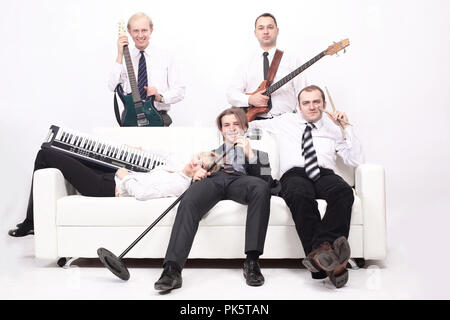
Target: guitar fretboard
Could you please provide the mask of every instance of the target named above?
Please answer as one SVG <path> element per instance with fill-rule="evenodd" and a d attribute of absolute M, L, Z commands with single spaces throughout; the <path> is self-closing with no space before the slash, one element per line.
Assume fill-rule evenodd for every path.
<path fill-rule="evenodd" d="M 280 88 L 295 77 L 308 68 L 323 57 L 325 56 L 325 51 L 324 51 L 319 54 L 298 68 L 289 74 L 267 88 L 264 94 L 264 95 L 268 96 Z"/>
<path fill-rule="evenodd" d="M 136 77 L 135 76 L 129 50 L 128 46 L 124 46 L 123 49 L 126 65 L 128 76 L 130 82 L 132 93 L 133 101 L 136 103 L 141 101 L 141 99 L 137 85 Z"/>

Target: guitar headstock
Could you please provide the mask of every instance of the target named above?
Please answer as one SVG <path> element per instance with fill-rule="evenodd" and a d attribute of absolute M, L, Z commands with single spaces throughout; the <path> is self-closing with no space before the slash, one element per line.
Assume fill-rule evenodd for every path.
<path fill-rule="evenodd" d="M 119 36 L 126 35 L 126 33 L 125 22 L 122 20 L 121 19 L 118 23 L 118 32 Z"/>
<path fill-rule="evenodd" d="M 345 49 L 346 47 L 350 45 L 349 40 L 350 39 L 346 39 L 339 42 L 329 46 L 325 52 L 326 55 L 332 55 L 336 54 L 340 51 Z"/>

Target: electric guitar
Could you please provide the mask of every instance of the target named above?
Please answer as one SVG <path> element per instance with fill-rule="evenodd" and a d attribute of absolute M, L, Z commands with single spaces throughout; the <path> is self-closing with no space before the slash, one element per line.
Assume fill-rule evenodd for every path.
<path fill-rule="evenodd" d="M 245 93 L 248 95 L 252 95 L 260 91 L 264 96 L 269 96 L 309 67 L 326 55 L 333 55 L 349 46 L 349 39 L 346 39 L 339 42 L 329 46 L 329 47 L 307 62 L 275 83 L 273 84 L 269 83 L 268 80 L 264 80 L 260 85 L 257 90 L 251 93 Z M 269 112 L 270 108 L 268 107 L 259 107 L 249 106 L 246 115 L 249 122 L 254 120 L 257 117 L 262 114 Z"/>
<path fill-rule="evenodd" d="M 148 100 L 142 101 L 138 88 L 128 46 L 127 45 L 123 47 L 123 51 L 126 63 L 127 72 L 131 87 L 132 93 L 128 95 L 124 93 L 120 84 L 117 86 L 116 91 L 118 94 L 124 105 L 124 111 L 122 121 L 122 126 L 136 126 L 140 127 L 159 126 L 163 126 L 164 124 L 162 118 L 154 106 L 154 96 L 150 96 Z M 119 24 L 119 35 L 126 34 L 123 20 Z"/>

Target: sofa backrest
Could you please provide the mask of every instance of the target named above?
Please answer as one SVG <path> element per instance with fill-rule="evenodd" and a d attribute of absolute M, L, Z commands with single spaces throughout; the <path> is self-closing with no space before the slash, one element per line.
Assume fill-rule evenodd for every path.
<path fill-rule="evenodd" d="M 185 161 L 189 161 L 193 154 L 202 151 L 212 150 L 218 146 L 220 141 L 219 133 L 215 128 L 193 127 L 120 127 L 111 128 L 109 127 L 98 127 L 93 130 L 94 135 L 118 144 L 125 144 L 133 146 L 139 146 L 145 149 L 161 149 L 166 151 L 175 153 L 180 160 Z"/>
<path fill-rule="evenodd" d="M 126 144 L 134 146 L 140 146 L 144 149 L 158 148 L 171 152 L 176 153 L 179 158 L 184 161 L 188 161 L 193 154 L 202 151 L 213 150 L 223 143 L 221 135 L 217 129 L 213 127 L 106 127 L 98 127 L 93 130 L 93 134 L 110 142 L 120 144 Z M 268 153 L 274 179 L 280 179 L 279 166 L 279 152 L 277 143 L 274 135 L 264 130 L 248 132 L 252 148 L 264 151 Z M 354 186 L 354 169 L 343 164 L 339 156 L 336 171 L 349 185 Z"/>

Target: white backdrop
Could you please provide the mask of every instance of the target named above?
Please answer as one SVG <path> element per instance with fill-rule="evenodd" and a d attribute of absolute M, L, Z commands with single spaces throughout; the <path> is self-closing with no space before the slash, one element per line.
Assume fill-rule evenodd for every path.
<path fill-rule="evenodd" d="M 116 56 L 117 20 L 126 20 L 133 12 L 142 11 L 153 17 L 154 29 L 151 41 L 161 47 L 168 48 L 182 63 L 187 90 L 185 99 L 172 107 L 173 126 L 212 126 L 216 115 L 227 106 L 225 91 L 234 70 L 241 58 L 258 46 L 253 34 L 255 17 L 264 12 L 271 12 L 276 16 L 280 30 L 278 41 L 279 48 L 300 55 L 306 62 L 333 42 L 349 37 L 351 43 L 345 55 L 324 58 L 307 71 L 308 82 L 328 87 L 338 108 L 347 113 L 365 147 L 367 161 L 381 164 L 386 168 L 389 246 L 407 252 L 407 265 L 420 270 L 420 256 L 436 247 L 445 240 L 450 220 L 447 204 L 450 154 L 449 104 L 450 48 L 449 29 L 450 4 L 447 0 L 409 1 L 366 0 L 274 1 L 174 1 L 110 1 L 104 0 L 58 1 L 54 0 L 22 1 L 2 0 L 0 14 L 1 37 L 0 118 L 0 142 L 2 174 L 0 212 L 1 234 L 6 236 L 6 231 L 24 218 L 34 157 L 51 123 L 90 132 L 94 126 L 116 126 L 113 110 L 113 94 L 107 90 L 107 76 Z M 416 280 L 427 288 L 431 288 L 431 280 L 439 281 L 439 274 L 431 275 Z"/>

